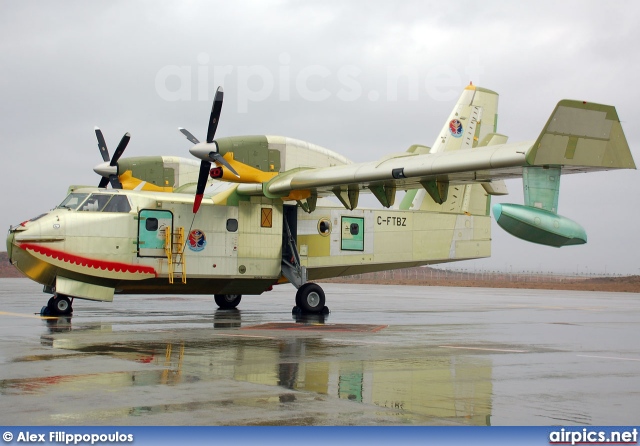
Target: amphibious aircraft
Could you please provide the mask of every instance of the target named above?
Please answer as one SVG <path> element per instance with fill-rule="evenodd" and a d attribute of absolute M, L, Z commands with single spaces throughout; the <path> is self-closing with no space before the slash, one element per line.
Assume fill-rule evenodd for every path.
<path fill-rule="evenodd" d="M 390 154 L 374 162 L 354 163 L 331 150 L 291 138 L 265 135 L 214 138 L 223 104 L 223 89 L 216 91 L 205 142 L 201 142 L 186 129 L 179 129 L 194 145 L 190 151 L 199 161 L 172 156 L 121 158 L 131 135 L 125 134 L 111 159 L 102 132 L 95 128 L 103 163 L 93 169 L 103 177 L 97 187 L 70 186 L 68 196 L 55 209 L 11 228 L 6 241 L 10 262 L 32 280 L 44 285 L 45 292 L 53 294 L 43 313 L 71 314 L 73 298 L 112 302 L 115 293 L 213 294 L 219 308 L 236 308 L 243 295 L 260 295 L 278 284 L 289 282 L 297 288 L 296 307 L 306 313 L 326 312 L 324 291 L 314 280 L 339 276 L 486 257 L 491 254 L 490 196 L 507 194 L 504 179 L 523 177 L 524 204 L 496 204 L 492 210 L 499 225 L 512 235 L 531 242 L 557 247 L 587 243 L 586 233 L 579 224 L 558 214 L 560 174 L 636 168 L 614 106 L 570 100 L 559 101 L 535 142 L 507 143 L 507 137 L 497 132 L 498 93 L 469 84 L 463 91 L 432 146 L 412 145 L 406 152 Z M 366 210 L 358 206 L 359 194 L 371 192 L 383 207 Z M 399 206 L 394 204 L 397 190 L 407 191 Z"/>

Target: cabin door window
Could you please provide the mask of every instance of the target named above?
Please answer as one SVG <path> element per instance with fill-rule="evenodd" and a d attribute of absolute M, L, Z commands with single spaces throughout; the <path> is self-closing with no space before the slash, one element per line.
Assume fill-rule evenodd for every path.
<path fill-rule="evenodd" d="M 166 257 L 165 249 L 166 231 L 173 231 L 172 224 L 173 216 L 170 211 L 158 210 L 141 210 L 139 214 L 138 235 L 138 255 L 141 257 Z"/>
<path fill-rule="evenodd" d="M 364 218 L 358 217 L 348 217 L 342 216 L 341 221 L 342 228 L 341 241 L 341 249 L 348 251 L 364 251 Z"/>

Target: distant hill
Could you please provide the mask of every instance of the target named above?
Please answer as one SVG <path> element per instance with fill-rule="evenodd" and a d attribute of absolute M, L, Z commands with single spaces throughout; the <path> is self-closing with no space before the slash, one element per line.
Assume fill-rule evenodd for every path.
<path fill-rule="evenodd" d="M 24 277 L 24 275 L 20 272 L 13 266 L 9 263 L 8 256 L 8 252 L 0 252 L 0 278 L 17 277 Z"/>
<path fill-rule="evenodd" d="M 545 289 L 558 290 L 601 291 L 640 293 L 640 276 L 598 277 L 581 277 L 536 273 L 511 274 L 502 272 L 464 272 L 424 267 L 410 268 L 326 279 L 319 282 L 374 284 L 468 287 L 497 288 Z"/>

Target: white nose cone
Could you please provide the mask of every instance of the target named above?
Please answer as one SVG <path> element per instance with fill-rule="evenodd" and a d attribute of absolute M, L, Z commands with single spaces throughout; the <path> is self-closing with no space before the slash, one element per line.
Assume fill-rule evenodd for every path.
<path fill-rule="evenodd" d="M 214 152 L 214 153 L 218 151 L 218 147 L 215 141 L 211 143 L 199 143 L 195 145 L 189 149 L 190 153 L 195 157 L 207 161 L 211 161 L 210 153 Z"/>
<path fill-rule="evenodd" d="M 118 174 L 117 170 L 117 166 L 111 166 L 110 167 L 109 162 L 104 162 L 94 167 L 93 171 L 100 175 L 107 178 L 111 175 L 116 175 Z"/>

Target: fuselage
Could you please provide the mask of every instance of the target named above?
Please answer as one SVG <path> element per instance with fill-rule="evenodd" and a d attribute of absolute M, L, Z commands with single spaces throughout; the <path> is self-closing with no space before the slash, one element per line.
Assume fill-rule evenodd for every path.
<path fill-rule="evenodd" d="M 309 280 L 487 256 L 490 252 L 490 218 L 486 215 L 380 209 L 349 209 L 321 201 L 312 213 L 306 213 L 293 202 L 237 194 L 237 185 L 230 186 L 204 202 L 197 215 L 192 212 L 193 196 L 188 194 L 85 188 L 74 189 L 59 207 L 43 215 L 12 228 L 7 236 L 7 247 L 11 262 L 29 278 L 50 288 L 74 297 L 98 300 L 111 300 L 114 293 L 235 294 L 260 294 L 278 283 L 286 282 L 281 266 L 292 254 L 287 243 L 287 226 L 295 240 L 300 262 L 306 268 Z"/>

